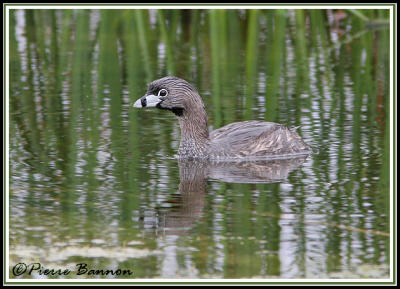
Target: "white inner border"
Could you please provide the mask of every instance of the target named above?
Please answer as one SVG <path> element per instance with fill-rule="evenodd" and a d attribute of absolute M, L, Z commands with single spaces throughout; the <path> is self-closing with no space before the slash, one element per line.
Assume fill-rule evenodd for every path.
<path fill-rule="evenodd" d="M 396 204 L 393 203 L 394 187 L 393 157 L 394 150 L 393 143 L 394 139 L 393 130 L 394 119 L 398 117 L 394 112 L 393 100 L 394 98 L 394 88 L 393 45 L 395 40 L 397 45 L 397 36 L 394 40 L 394 19 L 393 2 L 387 6 L 361 5 L 349 5 L 343 4 L 303 6 L 301 5 L 282 6 L 276 5 L 255 5 L 248 6 L 244 5 L 232 6 L 216 5 L 208 6 L 184 5 L 168 6 L 168 4 L 156 6 L 136 5 L 123 5 L 117 6 L 95 5 L 79 5 L 75 9 L 305 9 L 330 9 L 335 8 L 358 9 L 388 9 L 390 14 L 390 116 L 391 114 L 390 123 L 390 277 L 387 279 L 9 279 L 9 272 L 9 188 L 9 86 L 9 41 L 9 13 L 10 9 L 73 9 L 74 4 L 68 5 L 64 5 L 34 4 L 25 6 L 21 5 L 13 6 L 9 3 L 5 8 L 5 21 L 6 25 L 5 38 L 5 42 L 2 47 L 6 49 L 5 62 L 6 74 L 5 79 L 6 95 L 5 103 L 6 113 L 6 120 L 5 133 L 6 137 L 5 158 L 5 162 L 6 170 L 5 174 L 6 204 L 6 217 L 7 221 L 6 226 L 6 265 L 4 269 L 6 272 L 6 282 L 25 282 L 29 283 L 42 282 L 49 282 L 53 283 L 62 282 L 84 282 L 98 283 L 113 282 L 117 283 L 124 282 L 165 282 L 199 282 L 203 283 L 210 282 L 214 283 L 221 282 L 244 282 L 248 283 L 257 282 L 289 282 L 296 283 L 311 282 L 309 283 L 329 282 L 333 283 L 342 282 L 350 283 L 355 282 L 393 282 L 394 278 L 393 265 L 393 242 L 394 238 L 393 233 L 393 221 L 394 211 Z M 397 49 L 396 51 L 396 60 L 397 58 Z M 396 144 L 397 142 L 397 133 L 396 135 Z M 395 66 L 397 76 L 397 65 L 396 68 Z"/>

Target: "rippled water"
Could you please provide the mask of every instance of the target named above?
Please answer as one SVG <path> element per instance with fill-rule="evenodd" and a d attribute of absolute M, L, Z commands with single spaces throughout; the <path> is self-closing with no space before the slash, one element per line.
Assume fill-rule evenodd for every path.
<path fill-rule="evenodd" d="M 130 269 L 132 276 L 93 276 L 101 278 L 387 278 L 389 273 L 389 206 L 387 130 L 388 88 L 388 30 L 366 31 L 349 43 L 336 47 L 341 35 L 334 27 L 334 12 L 263 11 L 259 13 L 230 11 L 223 14 L 206 11 L 164 12 L 170 30 L 177 16 L 177 34 L 165 43 L 156 11 L 144 12 L 126 11 L 16 10 L 10 21 L 10 137 L 10 273 L 14 264 L 39 262 L 43 267 L 52 269 L 71 268 L 72 274 L 52 278 L 94 278 L 87 274 L 76 276 L 76 264 L 85 263 L 93 270 Z M 251 119 L 274 121 L 290 126 L 301 126 L 299 133 L 315 152 L 309 158 L 283 161 L 231 164 L 207 164 L 195 162 L 180 162 L 173 157 L 179 146 L 179 125 L 173 114 L 159 110 L 134 110 L 130 104 L 145 93 L 147 81 L 172 73 L 194 83 L 207 106 L 210 130 L 232 122 Z M 352 35 L 366 29 L 357 17 L 349 15 L 338 25 Z M 17 278 L 47 278 L 36 271 L 33 275 L 23 274 Z M 327 30 L 313 31 L 322 20 Z M 301 19 L 311 21 L 311 25 L 301 26 Z M 153 23 L 144 30 L 142 23 Z"/>

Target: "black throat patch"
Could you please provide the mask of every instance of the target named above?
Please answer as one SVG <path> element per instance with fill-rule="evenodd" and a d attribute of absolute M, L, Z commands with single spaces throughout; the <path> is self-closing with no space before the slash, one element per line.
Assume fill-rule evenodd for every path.
<path fill-rule="evenodd" d="M 179 107 L 175 107 L 170 110 L 177 116 L 182 116 L 184 111 L 184 109 Z"/>
<path fill-rule="evenodd" d="M 172 112 L 177 116 L 179 117 L 183 115 L 184 110 L 185 109 L 181 107 L 177 107 L 169 108 L 163 107 L 161 106 L 162 102 L 159 103 L 155 106 L 160 109 L 167 110 L 171 111 Z"/>

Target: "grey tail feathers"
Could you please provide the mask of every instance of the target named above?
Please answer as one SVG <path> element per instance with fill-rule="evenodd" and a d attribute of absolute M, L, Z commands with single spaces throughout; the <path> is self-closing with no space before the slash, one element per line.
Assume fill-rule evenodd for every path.
<path fill-rule="evenodd" d="M 290 128 L 290 131 L 293 132 L 294 132 L 302 126 L 298 126 Z"/>

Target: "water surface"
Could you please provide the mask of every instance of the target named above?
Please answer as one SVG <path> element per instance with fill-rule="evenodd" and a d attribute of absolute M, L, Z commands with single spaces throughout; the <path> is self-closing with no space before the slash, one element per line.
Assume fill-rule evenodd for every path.
<path fill-rule="evenodd" d="M 10 168 L 10 264 L 39 262 L 46 268 L 69 268 L 76 272 L 76 264 L 85 263 L 92 269 L 131 269 L 133 276 L 94 276 L 73 274 L 56 278 L 387 278 L 389 271 L 389 114 L 389 28 L 381 21 L 389 18 L 384 10 L 359 10 L 368 18 L 367 22 L 346 10 L 164 10 L 13 10 L 10 19 Z M 278 122 L 290 126 L 301 126 L 298 131 L 305 141 L 313 147 L 314 154 L 297 163 L 251 164 L 238 167 L 212 167 L 194 162 L 179 162 L 174 157 L 179 145 L 179 126 L 174 114 L 159 110 L 134 110 L 131 104 L 146 92 L 146 83 L 167 74 L 184 78 L 197 87 L 207 107 L 210 130 L 235 121 L 262 120 Z M 24 274 L 17 278 L 49 278 L 36 273 L 31 276 Z"/>

